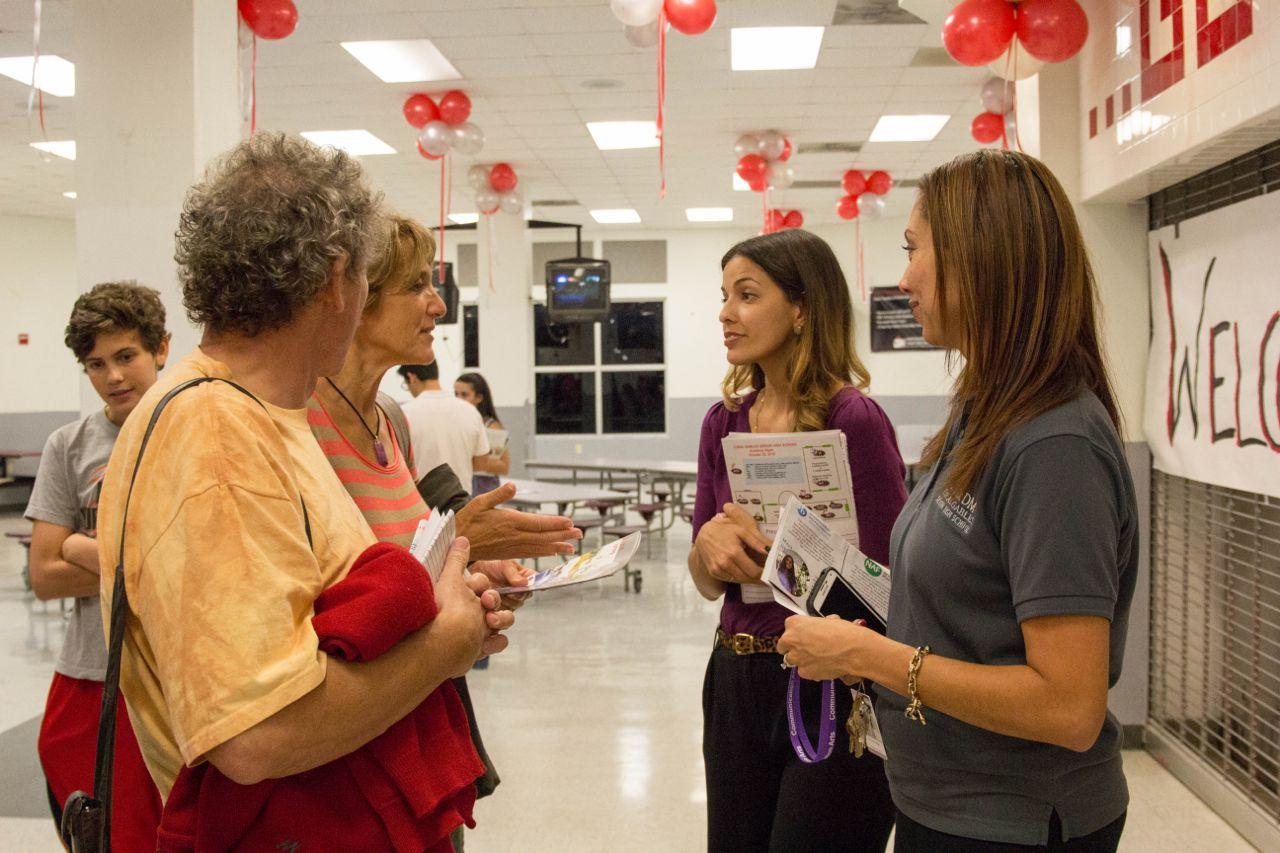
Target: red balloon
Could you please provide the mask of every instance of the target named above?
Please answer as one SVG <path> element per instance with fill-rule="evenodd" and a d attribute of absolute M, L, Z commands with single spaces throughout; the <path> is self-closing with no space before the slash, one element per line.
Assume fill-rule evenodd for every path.
<path fill-rule="evenodd" d="M 870 174 L 866 180 L 866 191 L 879 195 L 884 195 L 892 188 L 893 182 L 891 177 L 886 171 L 878 170 Z"/>
<path fill-rule="evenodd" d="M 1017 6 L 1016 33 L 1023 47 L 1034 57 L 1046 62 L 1059 62 L 1067 60 L 1080 51 L 1086 41 L 1089 29 L 1087 15 L 1076 0 L 1024 0 Z"/>
<path fill-rule="evenodd" d="M 468 96 L 460 90 L 450 90 L 440 97 L 439 110 L 440 119 L 452 126 L 466 122 L 470 116 L 472 105 Z"/>
<path fill-rule="evenodd" d="M 1015 7 L 1006 0 L 964 0 L 953 8 L 944 21 L 942 31 L 944 46 L 952 57 L 962 64 L 972 66 L 986 65 L 998 59 L 1005 51 L 1014 35 L 1015 29 Z"/>
<path fill-rule="evenodd" d="M 298 18 L 297 10 L 292 0 L 238 0 L 238 10 L 248 27 L 259 37 L 270 40 L 285 38 L 294 31 Z"/>
<path fill-rule="evenodd" d="M 866 180 L 864 175 L 858 170 L 847 170 L 842 177 L 842 188 L 848 196 L 856 197 L 866 190 Z"/>
<path fill-rule="evenodd" d="M 441 159 L 444 155 L 434 155 L 425 150 L 422 145 L 421 141 L 416 141 L 417 149 L 421 156 L 429 160 L 433 161 Z"/>
<path fill-rule="evenodd" d="M 778 159 L 784 162 L 789 160 L 793 152 L 792 144 L 789 139 L 784 138 L 784 148 L 782 153 Z"/>
<path fill-rule="evenodd" d="M 783 226 L 784 218 L 782 211 L 775 209 L 771 209 L 767 211 L 765 218 L 765 229 L 768 234 L 778 230 Z"/>
<path fill-rule="evenodd" d="M 493 190 L 499 193 L 504 193 L 513 190 L 517 184 L 517 177 L 513 168 L 505 163 L 498 163 L 492 167 L 489 177 L 489 183 Z"/>
<path fill-rule="evenodd" d="M 971 136 L 978 142 L 982 144 L 990 144 L 1000 139 L 1004 132 L 1004 116 L 991 112 L 984 112 L 975 117 L 971 123 Z"/>
<path fill-rule="evenodd" d="M 858 200 L 856 195 L 851 194 L 843 196 L 838 202 L 837 207 L 837 214 L 843 219 L 850 220 L 855 218 L 859 215 Z"/>
<path fill-rule="evenodd" d="M 803 214 L 799 211 L 795 210 L 788 211 L 783 219 L 783 226 L 786 228 L 793 228 L 797 229 L 802 227 L 804 222 Z"/>
<path fill-rule="evenodd" d="M 758 154 L 748 154 L 739 159 L 736 169 L 737 173 L 744 181 L 750 184 L 764 179 L 768 164 L 764 157 Z"/>
<path fill-rule="evenodd" d="M 717 10 L 715 0 L 664 0 L 664 9 L 667 19 L 672 27 L 687 35 L 698 35 L 710 28 L 716 19 Z"/>
<path fill-rule="evenodd" d="M 439 109 L 434 101 L 426 94 L 419 93 L 411 95 L 403 104 L 403 115 L 411 126 L 421 129 L 427 122 L 440 119 Z"/>
<path fill-rule="evenodd" d="M 757 192 L 763 192 L 767 187 L 767 178 L 763 176 L 747 181 L 750 190 Z"/>

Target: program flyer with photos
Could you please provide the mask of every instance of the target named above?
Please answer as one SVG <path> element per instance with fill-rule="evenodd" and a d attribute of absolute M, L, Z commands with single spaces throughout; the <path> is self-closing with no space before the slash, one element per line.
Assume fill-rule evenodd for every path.
<path fill-rule="evenodd" d="M 619 539 L 595 551 L 585 553 L 534 575 L 527 585 L 502 587 L 497 590 L 503 594 L 529 592 L 572 585 L 601 579 L 611 576 L 628 564 L 640 546 L 642 532 L 635 532 Z"/>

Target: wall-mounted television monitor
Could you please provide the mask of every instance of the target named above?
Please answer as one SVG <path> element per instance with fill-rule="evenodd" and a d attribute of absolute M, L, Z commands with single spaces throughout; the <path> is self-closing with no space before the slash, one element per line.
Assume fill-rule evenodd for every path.
<path fill-rule="evenodd" d="M 459 307 L 459 289 L 454 276 L 453 263 L 444 261 L 445 276 L 442 284 L 439 279 L 439 271 L 437 265 L 432 266 L 430 272 L 433 284 L 446 306 L 446 314 L 436 321 L 436 325 L 458 324 L 460 318 Z"/>
<path fill-rule="evenodd" d="M 585 322 L 606 320 L 609 314 L 611 270 L 609 261 L 583 258 L 571 258 L 546 262 L 546 294 L 548 319 L 554 322 Z"/>

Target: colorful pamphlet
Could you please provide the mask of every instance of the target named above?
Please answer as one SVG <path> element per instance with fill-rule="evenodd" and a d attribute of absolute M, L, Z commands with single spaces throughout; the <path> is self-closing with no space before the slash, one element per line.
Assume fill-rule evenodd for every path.
<path fill-rule="evenodd" d="M 561 587 L 598 580 L 611 576 L 628 564 L 640 545 L 642 533 L 636 532 L 621 538 L 595 551 L 585 553 L 545 571 L 540 571 L 532 577 L 527 585 L 502 587 L 497 590 L 502 594 L 530 592 Z"/>

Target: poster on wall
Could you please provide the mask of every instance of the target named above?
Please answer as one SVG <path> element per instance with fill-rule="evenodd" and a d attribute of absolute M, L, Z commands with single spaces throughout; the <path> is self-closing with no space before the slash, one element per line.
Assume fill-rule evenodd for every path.
<path fill-rule="evenodd" d="M 1267 194 L 1149 233 L 1152 333 L 1147 372 L 1144 430 L 1158 470 L 1185 478 L 1280 498 L 1280 278 L 1280 242 L 1275 239 L 1275 222 L 1280 220 L 1280 193 Z"/>
<path fill-rule="evenodd" d="M 887 352 L 909 350 L 933 350 L 940 349 L 927 343 L 922 336 L 922 327 L 914 318 L 909 305 L 909 296 L 903 293 L 896 287 L 879 287 L 871 289 L 870 304 L 871 349 L 874 352 Z"/>

